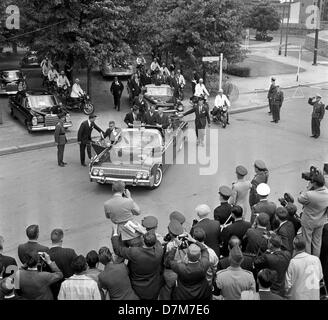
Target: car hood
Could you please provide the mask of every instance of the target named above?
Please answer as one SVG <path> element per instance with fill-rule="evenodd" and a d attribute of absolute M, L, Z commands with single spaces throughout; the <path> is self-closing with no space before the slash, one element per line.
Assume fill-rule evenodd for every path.
<path fill-rule="evenodd" d="M 56 106 L 52 106 L 54 107 L 45 107 L 41 109 L 39 109 L 31 108 L 31 111 L 36 114 L 44 116 L 51 114 L 56 114 L 60 113 L 60 107 Z"/>
<path fill-rule="evenodd" d="M 174 104 L 173 97 L 168 95 L 163 96 L 149 95 L 145 95 L 145 98 L 154 103 L 161 104 L 159 103 L 170 104 Z"/>

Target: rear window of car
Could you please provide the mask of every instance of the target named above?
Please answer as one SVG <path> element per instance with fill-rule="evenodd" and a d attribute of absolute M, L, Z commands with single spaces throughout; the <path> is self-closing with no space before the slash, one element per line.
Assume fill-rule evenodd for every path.
<path fill-rule="evenodd" d="M 168 86 L 162 86 L 164 87 L 159 86 L 153 87 L 147 87 L 146 95 L 157 96 L 171 96 L 172 94 L 172 89 Z"/>
<path fill-rule="evenodd" d="M 39 95 L 41 96 L 34 95 L 36 96 L 32 96 L 28 97 L 28 106 L 33 109 L 43 109 L 47 107 L 51 107 L 58 104 L 57 100 L 56 100 L 55 96 L 51 95 Z"/>

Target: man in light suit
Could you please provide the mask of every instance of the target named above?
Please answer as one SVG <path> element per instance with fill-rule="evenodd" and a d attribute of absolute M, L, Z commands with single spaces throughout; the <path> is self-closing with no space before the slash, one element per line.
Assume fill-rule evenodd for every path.
<path fill-rule="evenodd" d="M 66 117 L 67 116 L 63 113 L 58 116 L 59 117 L 59 121 L 56 126 L 54 135 L 56 146 L 57 144 L 57 154 L 58 166 L 63 167 L 68 164 L 64 162 L 63 161 L 64 151 L 67 140 L 65 131 L 64 124 Z"/>

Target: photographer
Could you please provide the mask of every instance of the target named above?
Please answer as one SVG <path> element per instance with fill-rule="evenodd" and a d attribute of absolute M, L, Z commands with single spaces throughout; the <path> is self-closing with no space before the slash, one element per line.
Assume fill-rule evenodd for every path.
<path fill-rule="evenodd" d="M 325 180 L 323 175 L 316 169 L 311 167 L 311 173 L 302 174 L 302 177 L 309 181 L 309 183 L 306 191 L 302 192 L 298 198 L 298 202 L 303 205 L 303 213 L 301 217 L 302 232 L 306 243 L 306 252 L 319 257 L 321 247 L 323 227 L 327 220 L 328 194 L 328 190 L 325 186 Z"/>

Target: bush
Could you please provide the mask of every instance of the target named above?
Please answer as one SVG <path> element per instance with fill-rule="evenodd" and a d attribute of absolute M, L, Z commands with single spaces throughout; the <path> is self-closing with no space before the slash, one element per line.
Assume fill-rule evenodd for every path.
<path fill-rule="evenodd" d="M 244 67 L 236 65 L 228 65 L 227 71 L 227 74 L 233 75 L 241 77 L 250 77 L 250 68 L 248 67 Z"/>

